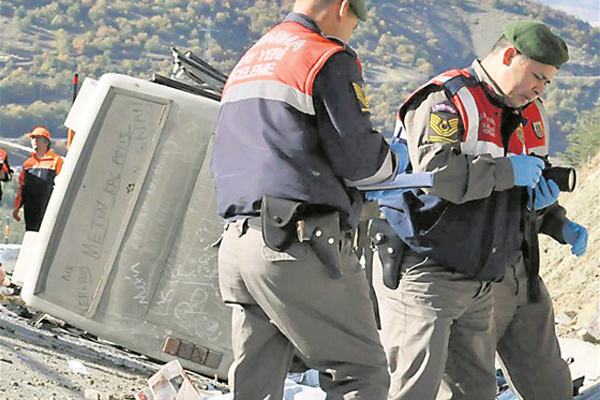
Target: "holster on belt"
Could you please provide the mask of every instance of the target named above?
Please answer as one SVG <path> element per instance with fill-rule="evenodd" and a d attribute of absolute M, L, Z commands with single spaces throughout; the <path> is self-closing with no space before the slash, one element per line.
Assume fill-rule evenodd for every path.
<path fill-rule="evenodd" d="M 376 248 L 383 268 L 383 279 L 385 286 L 391 289 L 396 289 L 399 285 L 401 274 L 401 266 L 405 245 L 387 221 L 379 218 L 373 218 L 371 222 L 368 234 L 373 244 Z"/>
<path fill-rule="evenodd" d="M 304 203 L 265 195 L 262 199 L 261 210 L 261 230 L 264 242 L 270 249 L 280 252 L 285 251 L 296 237 L 296 229 L 295 222 L 298 220 L 297 215 Z"/>
<path fill-rule="evenodd" d="M 271 249 L 279 252 L 286 251 L 295 240 L 301 242 L 309 241 L 312 249 L 324 265 L 330 277 L 336 279 L 342 277 L 340 247 L 341 234 L 340 227 L 339 214 L 335 212 L 308 214 L 304 203 L 265 195 L 262 200 L 261 211 L 261 229 L 264 242 Z"/>
<path fill-rule="evenodd" d="M 338 212 L 331 212 L 326 214 L 307 217 L 304 220 L 298 221 L 298 236 L 301 241 L 309 240 L 312 249 L 324 265 L 329 276 L 333 279 L 337 279 L 342 276 L 340 246 L 341 236 L 339 216 Z"/>

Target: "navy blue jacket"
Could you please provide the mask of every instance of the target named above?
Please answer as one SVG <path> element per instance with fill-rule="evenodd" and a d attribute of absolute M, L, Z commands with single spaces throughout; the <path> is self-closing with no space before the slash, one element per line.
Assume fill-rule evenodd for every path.
<path fill-rule="evenodd" d="M 281 23 L 259 40 L 243 57 L 230 75 L 224 91 L 211 164 L 217 196 L 219 214 L 229 220 L 258 215 L 263 194 L 300 201 L 326 209 L 339 211 L 343 229 L 350 229 L 358 224 L 363 197 L 353 186 L 383 181 L 394 175 L 396 162 L 384 139 L 371 125 L 369 104 L 364 92 L 361 71 L 355 52 L 342 41 L 324 36 L 315 23 L 304 15 L 292 13 Z"/>

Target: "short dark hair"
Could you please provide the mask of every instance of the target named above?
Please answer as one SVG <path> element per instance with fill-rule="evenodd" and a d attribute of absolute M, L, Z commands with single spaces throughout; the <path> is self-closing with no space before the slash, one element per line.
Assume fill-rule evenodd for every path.
<path fill-rule="evenodd" d="M 490 54 L 494 54 L 499 52 L 509 47 L 515 47 L 515 48 L 517 52 L 517 57 L 521 63 L 526 60 L 525 59 L 530 58 L 520 52 L 510 40 L 503 34 L 497 41 L 492 48 L 489 53 Z"/>
<path fill-rule="evenodd" d="M 333 0 L 319 0 L 318 2 L 321 7 L 326 7 L 333 3 L 335 1 Z"/>
<path fill-rule="evenodd" d="M 496 53 L 507 48 L 508 47 L 514 47 L 514 45 L 504 34 L 500 36 L 500 37 L 496 42 L 490 51 L 490 54 Z"/>

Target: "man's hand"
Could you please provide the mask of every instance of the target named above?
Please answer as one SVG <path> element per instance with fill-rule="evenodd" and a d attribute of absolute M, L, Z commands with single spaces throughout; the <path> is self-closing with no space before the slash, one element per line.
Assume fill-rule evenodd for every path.
<path fill-rule="evenodd" d="M 18 222 L 22 221 L 21 220 L 20 216 L 19 215 L 19 210 L 20 210 L 19 208 L 15 208 L 13 211 L 13 218 Z"/>
<path fill-rule="evenodd" d="M 576 256 L 581 256 L 585 253 L 587 248 L 588 234 L 587 229 L 581 225 L 571 221 L 569 221 L 563 226 L 562 231 L 563 237 L 565 241 L 571 245 L 571 252 Z"/>
<path fill-rule="evenodd" d="M 511 161 L 513 169 L 515 186 L 522 186 L 534 189 L 540 180 L 545 165 L 543 160 L 537 157 L 525 155 L 521 154 L 521 155 L 510 156 L 509 159 Z"/>
<path fill-rule="evenodd" d="M 558 185 L 552 180 L 546 181 L 545 177 L 541 177 L 538 184 L 534 190 L 528 188 L 529 198 L 529 202 L 528 204 L 530 209 L 539 210 L 547 207 L 555 203 L 558 199 L 560 192 Z M 531 203 L 532 193 L 535 193 L 535 200 L 533 206 L 533 208 Z"/>

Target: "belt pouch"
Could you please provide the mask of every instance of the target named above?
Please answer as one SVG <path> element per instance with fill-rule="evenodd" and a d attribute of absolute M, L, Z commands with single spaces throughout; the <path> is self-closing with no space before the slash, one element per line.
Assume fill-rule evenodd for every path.
<path fill-rule="evenodd" d="M 304 204 L 301 202 L 264 195 L 262 199 L 261 210 L 261 230 L 264 242 L 270 248 L 275 251 L 281 252 L 286 250 L 291 244 L 293 240 L 297 237 L 295 223 L 299 209 Z"/>

